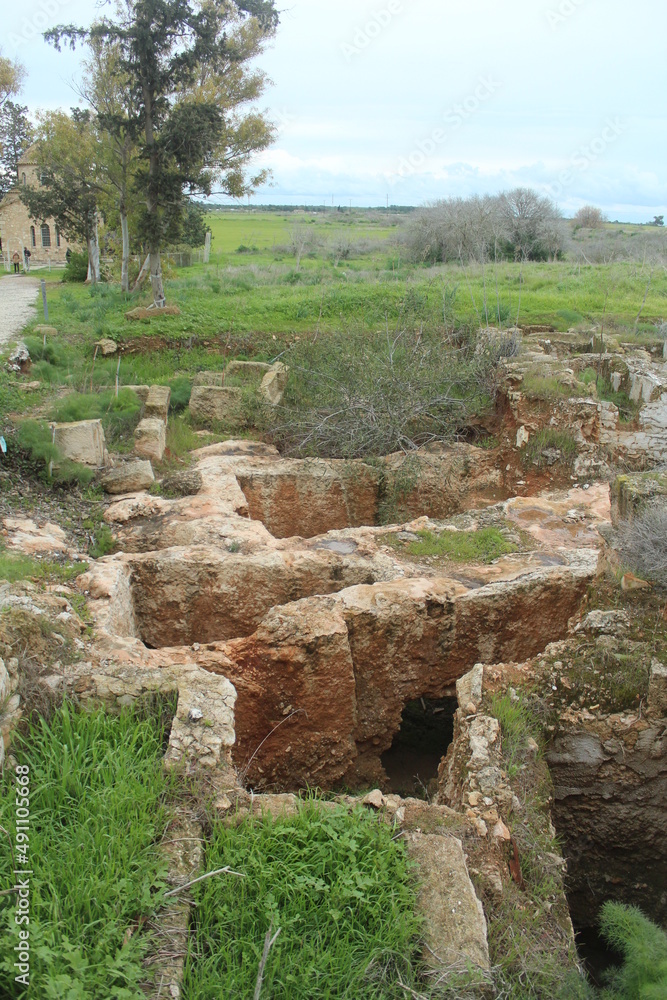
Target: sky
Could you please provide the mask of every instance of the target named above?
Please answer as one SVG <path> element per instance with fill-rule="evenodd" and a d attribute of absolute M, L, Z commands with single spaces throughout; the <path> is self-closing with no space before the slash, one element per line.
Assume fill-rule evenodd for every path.
<path fill-rule="evenodd" d="M 553 198 L 568 216 L 584 204 L 598 205 L 613 220 L 644 222 L 667 212 L 667 62 L 664 58 L 667 10 L 664 0 L 355 0 L 277 0 L 283 12 L 278 34 L 258 62 L 273 80 L 260 103 L 280 126 L 277 141 L 256 162 L 273 170 L 273 181 L 253 195 L 253 204 L 416 205 L 444 197 L 491 193 L 525 185 Z M 80 53 L 57 53 L 43 42 L 40 32 L 56 23 L 88 24 L 105 7 L 103 0 L 4 0 L 0 41 L 3 54 L 19 59 L 28 71 L 22 99 L 32 109 L 73 105 Z"/>

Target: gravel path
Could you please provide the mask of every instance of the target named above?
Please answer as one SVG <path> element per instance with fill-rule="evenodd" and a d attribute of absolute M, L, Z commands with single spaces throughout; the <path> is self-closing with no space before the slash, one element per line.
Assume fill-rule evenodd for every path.
<path fill-rule="evenodd" d="M 40 284 L 39 279 L 28 277 L 22 275 L 15 277 L 11 275 L 0 278 L 0 346 L 13 340 L 26 323 L 34 318 L 34 308 Z"/>

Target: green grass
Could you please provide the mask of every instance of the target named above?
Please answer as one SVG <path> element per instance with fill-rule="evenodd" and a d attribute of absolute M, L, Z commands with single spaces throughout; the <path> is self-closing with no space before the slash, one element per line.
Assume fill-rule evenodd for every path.
<path fill-rule="evenodd" d="M 19 929 L 14 923 L 14 894 L 0 896 L 0 977 L 4 997 L 31 1000 L 84 1000 L 95 997 L 111 1000 L 141 1000 L 146 973 L 141 961 L 147 946 L 146 936 L 138 932 L 126 939 L 127 930 L 137 930 L 137 921 L 157 909 L 162 887 L 162 862 L 155 847 L 168 820 L 164 803 L 166 780 L 162 766 L 162 731 L 149 721 L 142 721 L 127 712 L 116 718 L 99 711 L 89 715 L 77 712 L 65 703 L 48 724 L 41 720 L 24 736 L 16 735 L 11 747 L 21 769 L 28 768 L 30 784 L 30 835 L 28 865 L 34 872 L 30 879 L 30 987 L 26 990 L 14 981 L 14 951 Z M 15 776 L 6 768 L 1 778 L 0 823 L 15 842 Z M 9 838 L 0 837 L 0 886 L 3 890 L 14 885 Z"/>
<path fill-rule="evenodd" d="M 545 375 L 530 372 L 525 375 L 521 386 L 521 390 L 527 398 L 535 400 L 550 401 L 572 397 L 580 394 L 576 388 L 560 381 L 555 376 Z"/>
<path fill-rule="evenodd" d="M 69 582 L 87 570 L 88 564 L 84 562 L 74 564 L 66 562 L 61 563 L 50 560 L 41 560 L 20 554 L 12 554 L 0 549 L 0 579 L 11 583 L 23 580 L 32 579 L 45 582 Z"/>
<path fill-rule="evenodd" d="M 569 432 L 548 427 L 542 429 L 530 437 L 523 454 L 524 464 L 530 464 L 535 465 L 539 468 L 543 468 L 547 463 L 547 459 L 544 454 L 545 451 L 556 451 L 560 453 L 559 461 L 568 465 L 572 465 L 577 457 L 579 448 L 575 439 Z"/>
<path fill-rule="evenodd" d="M 59 422 L 71 422 L 87 420 L 100 419 L 103 426 L 107 443 L 119 449 L 133 447 L 133 432 L 139 420 L 141 409 L 141 400 L 131 389 L 121 389 L 117 397 L 113 389 L 96 393 L 77 393 L 68 395 L 56 402 L 52 410 L 52 418 Z"/>
<path fill-rule="evenodd" d="M 444 531 L 439 534 L 426 530 L 417 531 L 420 541 L 407 543 L 404 549 L 410 556 L 443 558 L 459 562 L 480 562 L 489 563 L 503 555 L 515 552 L 517 547 L 506 539 L 498 528 L 489 527 L 473 531 Z"/>
<path fill-rule="evenodd" d="M 195 934 L 187 961 L 183 992 L 183 1000 L 218 1000 L 223 997 L 252 997 L 265 937 L 270 928 L 282 930 L 267 961 L 262 996 L 276 1000 L 385 1000 L 406 996 L 397 979 L 413 986 L 419 925 L 415 912 L 416 889 L 403 844 L 392 840 L 392 829 L 362 809 L 351 814 L 341 808 L 323 810 L 315 803 L 305 805 L 296 817 L 277 820 L 246 820 L 238 829 L 217 825 L 208 849 L 206 864 L 209 871 L 227 865 L 246 877 L 225 876 L 205 881 L 195 892 L 197 902 Z"/>

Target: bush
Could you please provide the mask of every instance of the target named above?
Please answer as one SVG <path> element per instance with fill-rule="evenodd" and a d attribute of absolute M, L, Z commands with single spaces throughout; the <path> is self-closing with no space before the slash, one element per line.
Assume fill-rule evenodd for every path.
<path fill-rule="evenodd" d="M 190 380 L 184 376 L 179 376 L 168 383 L 171 390 L 170 404 L 170 408 L 173 413 L 179 413 L 185 410 L 189 404 L 192 388 Z"/>
<path fill-rule="evenodd" d="M 624 955 L 624 966 L 620 969 L 611 971 L 608 976 L 610 989 L 602 995 L 609 1000 L 663 1000 L 667 995 L 667 935 L 661 928 L 654 924 L 637 908 L 607 901 L 602 910 L 600 922 L 603 935 L 612 947 Z"/>
<path fill-rule="evenodd" d="M 601 228 L 608 219 L 598 207 L 587 205 L 579 209 L 575 215 L 573 220 L 576 227 L 594 229 Z"/>
<path fill-rule="evenodd" d="M 402 331 L 396 334 L 332 335 L 317 342 L 297 345 L 284 357 L 292 372 L 284 404 L 279 411 L 281 421 L 273 435 L 287 453 L 351 459 L 378 456 L 400 451 L 406 453 L 432 442 L 450 441 L 471 416 L 487 407 L 496 389 L 496 366 L 482 353 L 475 353 L 474 344 L 459 348 L 437 336 Z"/>
<path fill-rule="evenodd" d="M 53 410 L 53 419 L 60 422 L 70 422 L 95 419 L 101 419 L 108 442 L 117 445 L 130 438 L 138 422 L 141 410 L 141 401 L 131 389 L 121 389 L 117 397 L 114 390 L 108 390 L 100 393 L 82 394 L 71 394 L 58 401 Z"/>
<path fill-rule="evenodd" d="M 63 281 L 68 282 L 78 282 L 83 283 L 87 280 L 89 261 L 87 252 L 82 252 L 72 251 L 69 261 L 64 270 L 63 277 Z"/>
<path fill-rule="evenodd" d="M 627 522 L 620 527 L 616 535 L 616 542 L 618 550 L 625 562 L 636 572 L 663 586 L 667 586 L 667 506 L 649 508 L 631 521 Z"/>
<path fill-rule="evenodd" d="M 53 442 L 53 431 L 48 424 L 33 420 L 25 420 L 17 428 L 17 444 L 36 463 L 42 466 L 44 478 L 65 485 L 77 484 L 86 486 L 92 480 L 94 473 L 90 468 L 65 458 Z"/>

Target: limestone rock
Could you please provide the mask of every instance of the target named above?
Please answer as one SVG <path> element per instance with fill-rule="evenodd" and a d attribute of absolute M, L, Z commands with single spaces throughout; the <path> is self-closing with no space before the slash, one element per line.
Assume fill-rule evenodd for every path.
<path fill-rule="evenodd" d="M 439 969 L 465 961 L 486 972 L 490 967 L 486 922 L 482 905 L 475 893 L 468 871 L 461 842 L 456 838 L 414 832 L 405 836 L 409 855 L 417 864 L 420 885 L 417 908 L 424 920 L 424 938 L 428 947 L 424 956 L 427 966 Z"/>
<path fill-rule="evenodd" d="M 11 693 L 9 674 L 5 666 L 4 660 L 0 657 L 0 708 Z"/>
<path fill-rule="evenodd" d="M 7 535 L 7 549 L 19 551 L 27 555 L 66 555 L 71 558 L 74 554 L 68 541 L 66 533 L 58 525 L 47 523 L 41 526 L 31 519 L 7 517 L 2 522 Z"/>
<path fill-rule="evenodd" d="M 528 443 L 530 437 L 530 433 L 525 426 L 521 426 L 517 431 L 516 444 L 517 448 L 521 449 L 525 447 Z"/>
<path fill-rule="evenodd" d="M 385 803 L 385 797 L 379 789 L 375 789 L 367 794 L 362 800 L 362 804 L 369 806 L 376 810 L 381 809 Z"/>
<path fill-rule="evenodd" d="M 472 714 L 477 711 L 482 699 L 484 671 L 482 664 L 476 664 L 472 670 L 456 681 L 456 687 L 457 699 L 460 707 L 466 710 L 467 714 Z M 472 706 L 472 712 L 467 712 L 468 706 Z"/>
<path fill-rule="evenodd" d="M 145 403 L 144 418 L 157 418 L 167 425 L 171 390 L 168 386 L 154 385 L 150 387 Z"/>
<path fill-rule="evenodd" d="M 108 494 L 124 494 L 148 489 L 155 480 L 151 462 L 138 460 L 119 465 L 104 475 L 100 482 L 103 488 Z"/>
<path fill-rule="evenodd" d="M 631 573 L 627 573 L 622 576 L 621 586 L 623 591 L 646 590 L 652 589 L 651 584 L 648 582 L 637 577 Z"/>
<path fill-rule="evenodd" d="M 161 419 L 153 417 L 146 417 L 141 420 L 134 433 L 135 447 L 135 453 L 144 457 L 158 462 L 162 460 L 166 446 L 166 425 Z"/>
<path fill-rule="evenodd" d="M 587 632 L 596 634 L 617 635 L 630 626 L 630 620 L 627 612 L 620 610 L 605 611 L 599 610 L 595 610 L 588 613 L 582 622 L 576 627 L 575 632 Z"/>
<path fill-rule="evenodd" d="M 218 387 L 222 387 L 224 382 L 224 372 L 220 371 L 210 372 L 205 371 L 196 373 L 193 382 L 193 387 L 209 386 Z"/>
<path fill-rule="evenodd" d="M 113 355 L 117 352 L 118 346 L 116 342 L 109 338 L 103 338 L 95 343 L 95 346 L 99 348 L 101 355 L 105 357 Z"/>
<path fill-rule="evenodd" d="M 617 478 L 612 488 L 612 522 L 617 528 L 623 520 L 631 520 L 645 509 L 655 505 L 667 503 L 667 472 L 649 472 L 623 475 Z"/>
<path fill-rule="evenodd" d="M 247 425 L 243 410 L 243 390 L 239 388 L 219 386 L 194 386 L 192 392 L 189 405 L 191 415 L 200 422 L 212 422 L 223 423 L 241 428 Z"/>
<path fill-rule="evenodd" d="M 280 362 L 277 362 L 271 367 L 262 380 L 259 389 L 260 395 L 270 404 L 275 406 L 281 403 L 288 382 L 289 374 L 289 368 Z"/>
<path fill-rule="evenodd" d="M 51 426 L 55 429 L 54 443 L 64 456 L 76 462 L 99 468 L 107 463 L 107 455 L 104 432 L 100 419 L 66 423 L 57 423 Z"/>

